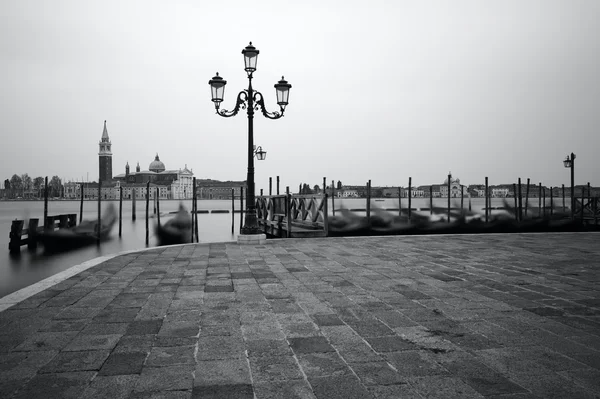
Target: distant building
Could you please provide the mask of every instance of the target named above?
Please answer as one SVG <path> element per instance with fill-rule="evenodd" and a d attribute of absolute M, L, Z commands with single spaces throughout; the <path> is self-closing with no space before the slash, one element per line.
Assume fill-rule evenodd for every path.
<path fill-rule="evenodd" d="M 99 179 L 102 181 L 112 181 L 112 160 L 111 143 L 108 134 L 105 119 L 103 131 L 101 139 L 99 143 Z"/>
<path fill-rule="evenodd" d="M 209 179 L 197 179 L 196 184 L 197 199 L 230 199 L 235 198 L 239 198 L 241 194 L 241 190 L 244 189 L 244 198 L 247 194 L 246 187 L 247 189 L 246 181 L 225 181 L 225 182 Z"/>

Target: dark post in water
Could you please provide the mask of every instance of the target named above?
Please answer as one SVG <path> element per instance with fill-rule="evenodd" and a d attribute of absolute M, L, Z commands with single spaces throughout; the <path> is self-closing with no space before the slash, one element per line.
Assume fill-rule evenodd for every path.
<path fill-rule="evenodd" d="M 159 226 L 161 225 L 160 218 L 160 214 L 159 195 L 159 187 L 156 187 L 156 201 L 157 219 L 157 225 Z"/>
<path fill-rule="evenodd" d="M 124 187 L 120 186 L 119 195 L 119 237 L 123 236 L 122 235 L 122 202 L 123 192 L 123 188 Z"/>
<path fill-rule="evenodd" d="M 517 192 L 517 188 L 515 183 L 513 183 L 513 191 L 515 192 L 514 199 L 514 204 L 515 220 L 518 221 L 519 221 L 518 203 Z"/>
<path fill-rule="evenodd" d="M 280 194 L 279 190 L 280 180 L 279 176 L 276 176 L 276 194 L 278 195 Z"/>
<path fill-rule="evenodd" d="M 96 229 L 97 241 L 97 245 L 101 244 L 100 243 L 101 220 L 101 191 L 102 181 L 100 178 L 98 181 L 98 207 L 97 224 Z"/>
<path fill-rule="evenodd" d="M 488 220 L 489 211 L 488 200 L 489 202 L 488 193 L 488 177 L 485 177 L 485 221 L 487 224 Z M 516 193 L 513 194 L 516 195 Z"/>
<path fill-rule="evenodd" d="M 84 194 L 84 186 L 83 182 L 80 186 L 80 193 L 81 197 L 80 204 L 80 211 L 79 222 L 81 223 L 82 219 L 83 220 L 82 216 L 83 212 Z"/>
<path fill-rule="evenodd" d="M 527 216 L 528 205 L 529 193 L 530 182 L 530 178 L 528 178 L 527 181 L 526 190 L 525 207 L 525 216 Z"/>
<path fill-rule="evenodd" d="M 519 193 L 518 209 L 519 221 L 522 221 L 523 219 L 523 215 L 522 196 L 522 188 L 521 179 L 519 176 L 518 181 L 518 195 Z"/>
<path fill-rule="evenodd" d="M 44 194 L 44 229 L 46 230 L 50 228 L 50 225 L 49 227 L 47 222 L 48 210 L 48 178 L 46 175 L 45 179 Z"/>
<path fill-rule="evenodd" d="M 242 229 L 243 224 L 243 220 L 244 210 L 243 202 L 244 188 L 243 186 L 240 186 L 240 234 Z"/>
<path fill-rule="evenodd" d="M 369 179 L 367 183 L 366 192 L 367 190 L 366 208 L 367 226 L 370 226 L 370 222 L 371 222 L 370 218 L 371 202 L 371 180 Z"/>
<path fill-rule="evenodd" d="M 136 195 L 137 189 L 134 184 L 134 186 L 131 189 L 132 207 L 132 221 L 136 221 Z"/>
<path fill-rule="evenodd" d="M 434 186 L 430 185 L 430 194 L 429 192 L 430 200 L 430 216 L 433 215 L 433 187 Z"/>
<path fill-rule="evenodd" d="M 412 177 L 409 177 L 408 192 L 408 219 L 410 223 L 411 217 L 411 201 L 412 181 Z"/>
<path fill-rule="evenodd" d="M 231 211 L 232 215 L 232 221 L 231 230 L 232 236 L 234 233 L 234 224 L 235 214 L 234 216 L 235 210 L 235 190 L 233 187 L 231 190 L 231 197 L 232 203 L 231 201 L 232 209 Z M 262 195 L 262 188 L 261 190 L 261 197 Z"/>
<path fill-rule="evenodd" d="M 539 216 L 541 219 L 542 215 L 542 184 L 540 181 L 539 186 L 538 198 L 539 208 Z"/>
<path fill-rule="evenodd" d="M 566 212 L 565 194 L 565 187 L 563 183 L 562 185 L 562 198 L 563 208 L 563 212 Z"/>
<path fill-rule="evenodd" d="M 334 204 L 335 192 L 334 180 L 332 180 L 331 192 L 332 204 L 332 215 L 335 216 L 335 208 Z"/>
<path fill-rule="evenodd" d="M 269 196 L 273 195 L 272 194 L 272 177 L 269 177 Z"/>
<path fill-rule="evenodd" d="M 146 188 L 146 204 L 145 225 L 145 230 L 146 246 L 150 245 L 149 244 L 149 210 L 150 190 L 150 183 L 148 180 Z"/>
<path fill-rule="evenodd" d="M 402 216 L 401 209 L 402 209 L 401 200 L 401 189 L 402 191 L 401 187 L 398 187 L 398 193 L 399 203 L 399 207 L 398 212 L 399 210 L 399 216 Z"/>
<path fill-rule="evenodd" d="M 447 183 L 448 189 L 447 187 L 448 190 L 447 195 L 448 193 L 447 208 L 447 223 L 450 223 L 451 205 L 451 199 L 450 201 L 451 193 L 451 174 L 448 174 L 448 185 Z"/>

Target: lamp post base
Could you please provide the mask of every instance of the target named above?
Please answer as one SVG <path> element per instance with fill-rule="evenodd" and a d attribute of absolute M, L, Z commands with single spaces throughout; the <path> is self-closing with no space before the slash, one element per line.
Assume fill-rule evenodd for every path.
<path fill-rule="evenodd" d="M 241 245 L 261 245 L 266 244 L 266 234 L 241 234 L 239 235 L 238 236 L 237 243 Z"/>

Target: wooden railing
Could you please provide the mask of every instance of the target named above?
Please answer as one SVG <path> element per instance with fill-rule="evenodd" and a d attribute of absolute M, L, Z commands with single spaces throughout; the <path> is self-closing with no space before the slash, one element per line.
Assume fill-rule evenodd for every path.
<path fill-rule="evenodd" d="M 260 196 L 256 198 L 257 214 L 260 227 L 267 234 L 278 237 L 294 237 L 327 236 L 327 224 L 328 220 L 327 211 L 327 195 L 296 195 L 287 194 L 283 195 Z"/>
<path fill-rule="evenodd" d="M 574 213 L 575 219 L 580 219 L 584 223 L 594 223 L 596 226 L 600 217 L 600 197 L 589 197 L 587 198 L 574 198 Z"/>

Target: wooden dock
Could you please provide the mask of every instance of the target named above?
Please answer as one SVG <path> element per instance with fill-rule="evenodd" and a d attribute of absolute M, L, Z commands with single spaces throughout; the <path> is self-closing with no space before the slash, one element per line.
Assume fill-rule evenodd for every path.
<path fill-rule="evenodd" d="M 277 195 L 261 196 L 257 197 L 257 214 L 259 226 L 268 237 L 291 238 L 327 237 L 328 233 L 327 224 L 328 224 L 327 207 L 327 195 L 291 195 L 288 188 L 286 195 Z"/>

